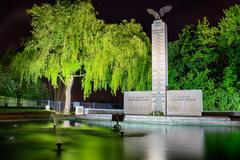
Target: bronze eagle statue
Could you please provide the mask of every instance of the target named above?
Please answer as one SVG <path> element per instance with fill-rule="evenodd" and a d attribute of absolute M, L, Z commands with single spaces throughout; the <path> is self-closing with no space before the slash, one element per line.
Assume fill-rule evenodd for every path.
<path fill-rule="evenodd" d="M 159 13 L 156 11 L 150 8 L 147 9 L 147 11 L 149 14 L 154 16 L 156 20 L 158 20 L 162 18 L 165 14 L 171 11 L 172 7 L 171 5 L 167 5 L 163 7 L 159 10 Z"/>

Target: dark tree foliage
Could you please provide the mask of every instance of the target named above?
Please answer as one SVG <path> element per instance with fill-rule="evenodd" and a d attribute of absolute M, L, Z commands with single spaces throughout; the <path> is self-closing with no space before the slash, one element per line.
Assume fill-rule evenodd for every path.
<path fill-rule="evenodd" d="M 9 68 L 0 64 L 0 96 L 13 97 L 17 98 L 34 99 L 48 98 L 48 93 L 46 88 L 44 84 L 39 80 L 38 79 L 37 83 L 27 83 L 24 81 L 23 80 L 21 84 L 20 82 L 20 78 L 14 74 L 13 73 Z"/>

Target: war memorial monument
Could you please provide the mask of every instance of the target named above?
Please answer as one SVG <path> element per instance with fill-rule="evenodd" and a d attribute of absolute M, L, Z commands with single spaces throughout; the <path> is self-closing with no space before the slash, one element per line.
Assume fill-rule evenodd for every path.
<path fill-rule="evenodd" d="M 161 19 L 164 15 L 166 13 L 170 11 L 172 7 L 168 5 L 160 9 L 159 13 L 151 9 L 147 9 L 148 13 L 154 16 L 155 20 L 153 21 L 151 29 L 152 31 L 152 91 L 130 91 L 124 92 L 124 114 L 133 114 L 148 115 L 152 113 L 153 115 L 156 113 L 164 115 L 189 116 L 201 116 L 203 107 L 202 100 L 202 90 L 167 90 L 168 86 L 168 49 L 167 30 L 167 26 L 165 22 Z"/>

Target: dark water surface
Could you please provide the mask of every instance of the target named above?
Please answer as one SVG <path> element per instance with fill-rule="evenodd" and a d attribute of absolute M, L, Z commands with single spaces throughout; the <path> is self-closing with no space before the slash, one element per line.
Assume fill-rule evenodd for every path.
<path fill-rule="evenodd" d="M 124 136 L 122 137 L 117 133 L 112 131 L 110 127 L 114 124 L 109 122 L 103 123 L 87 122 L 87 124 L 64 121 L 60 130 L 57 129 L 57 135 L 53 130 L 52 123 L 38 122 L 0 123 L 0 160 L 52 160 L 56 159 L 61 160 L 196 160 L 207 159 L 212 160 L 216 159 L 221 160 L 236 159 L 240 160 L 240 129 L 228 127 L 197 127 L 181 126 L 159 125 L 144 125 L 121 123 Z M 56 142 L 63 142 L 63 149 L 59 154 L 56 149 Z M 101 127 L 96 127 L 96 125 L 101 125 Z"/>

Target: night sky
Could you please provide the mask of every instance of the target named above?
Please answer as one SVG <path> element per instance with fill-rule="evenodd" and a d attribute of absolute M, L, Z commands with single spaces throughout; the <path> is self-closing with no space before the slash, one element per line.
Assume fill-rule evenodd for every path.
<path fill-rule="evenodd" d="M 162 7 L 168 4 L 172 5 L 173 7 L 172 11 L 165 16 L 164 20 L 168 25 L 169 41 L 173 41 L 177 38 L 178 34 L 181 30 L 186 24 L 196 24 L 198 20 L 205 16 L 209 19 L 211 25 L 217 25 L 217 23 L 221 18 L 223 14 L 223 10 L 230 6 L 240 2 L 239 0 L 91 0 L 96 10 L 99 14 L 98 17 L 105 20 L 108 23 L 116 23 L 120 22 L 124 19 L 130 20 L 131 18 L 136 19 L 137 22 L 141 23 L 145 32 L 150 36 L 150 29 L 153 17 L 146 12 L 146 8 L 152 8 L 158 10 Z M 31 19 L 25 14 L 25 10 L 31 7 L 34 3 L 39 4 L 46 2 L 52 2 L 53 4 L 54 0 L 1 0 L 0 19 L 0 54 L 4 53 L 5 50 L 10 48 L 17 49 L 21 43 L 22 38 L 30 35 L 31 28 L 30 23 Z"/>

